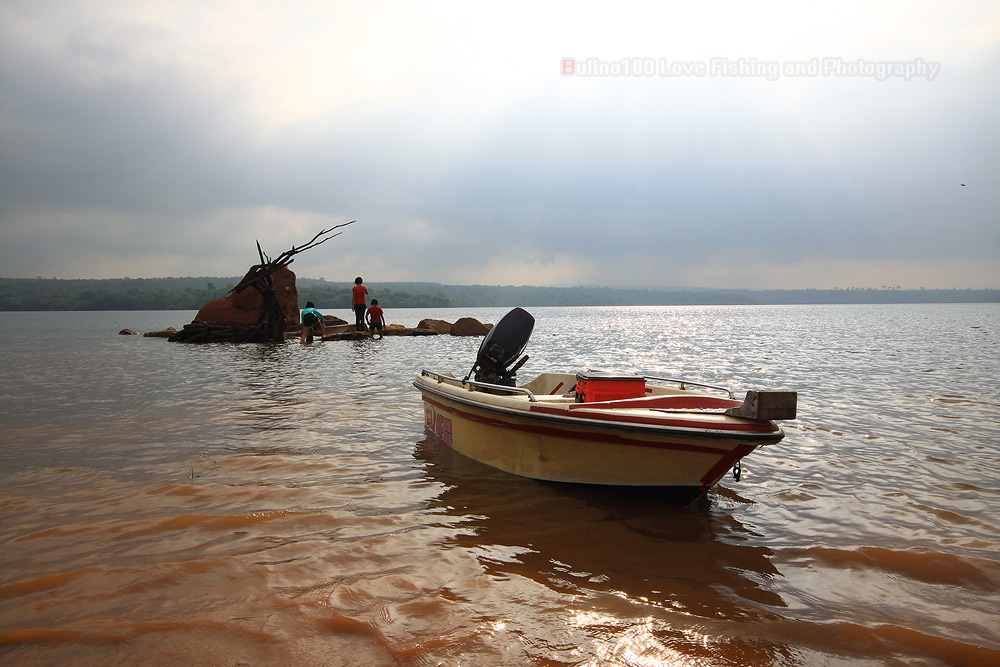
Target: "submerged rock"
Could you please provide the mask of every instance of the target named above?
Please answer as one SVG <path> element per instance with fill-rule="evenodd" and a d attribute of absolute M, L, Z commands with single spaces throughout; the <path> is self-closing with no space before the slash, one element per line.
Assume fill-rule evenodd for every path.
<path fill-rule="evenodd" d="M 492 328 L 493 324 L 484 324 L 473 318 L 461 318 L 453 324 L 440 320 L 421 320 L 417 327 L 409 327 L 399 324 L 387 324 L 381 333 L 385 336 L 434 336 L 439 335 L 472 336 L 483 336 Z M 325 331 L 321 341 L 358 340 L 373 336 L 371 331 L 357 331 L 354 325 L 332 315 L 325 315 Z M 196 321 L 184 326 L 186 330 L 194 328 L 226 330 L 227 335 L 228 330 L 234 327 L 248 326 L 225 322 L 211 323 Z M 142 333 L 144 337 L 172 338 L 184 333 L 171 326 L 164 330 Z M 285 340 L 298 338 L 301 334 L 301 325 L 287 327 L 284 336 Z M 214 330 L 212 336 L 206 331 L 205 341 L 222 340 Z M 119 334 L 132 335 L 139 333 L 129 329 L 123 329 Z"/>
<path fill-rule="evenodd" d="M 323 335 L 321 340 L 326 341 L 349 340 L 358 340 L 370 337 L 371 336 L 367 332 L 352 330 L 354 331 L 348 331 L 336 332 Z"/>
<path fill-rule="evenodd" d="M 174 327 L 169 327 L 164 330 L 147 332 L 142 334 L 145 337 L 155 337 L 168 338 L 178 332 Z"/>

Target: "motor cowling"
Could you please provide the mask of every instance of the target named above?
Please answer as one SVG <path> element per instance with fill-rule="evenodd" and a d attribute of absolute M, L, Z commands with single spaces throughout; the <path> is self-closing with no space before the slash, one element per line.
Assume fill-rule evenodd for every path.
<path fill-rule="evenodd" d="M 470 373 L 479 382 L 510 386 L 514 385 L 516 371 L 529 357 L 518 358 L 522 353 L 533 330 L 534 317 L 521 308 L 515 308 L 506 314 L 486 335 L 479 349 L 476 362 Z"/>

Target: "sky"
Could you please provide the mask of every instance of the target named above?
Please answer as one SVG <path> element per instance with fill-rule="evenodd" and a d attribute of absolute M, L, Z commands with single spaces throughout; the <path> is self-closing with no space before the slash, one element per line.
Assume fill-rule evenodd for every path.
<path fill-rule="evenodd" d="M 1000 10 L 997 1 L 748 2 L 349 2 L 325 0 L 0 0 L 0 277 L 84 278 L 241 275 L 257 261 L 256 240 L 271 257 L 307 241 L 320 229 L 356 219 L 339 237 L 297 256 L 291 268 L 301 277 L 343 281 L 428 281 L 452 284 L 658 286 L 742 288 L 1000 288 Z"/>

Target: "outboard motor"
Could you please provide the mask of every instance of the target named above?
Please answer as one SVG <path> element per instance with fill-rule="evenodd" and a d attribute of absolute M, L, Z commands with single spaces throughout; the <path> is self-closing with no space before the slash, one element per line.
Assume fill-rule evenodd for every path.
<path fill-rule="evenodd" d="M 506 314 L 486 335 L 479 349 L 476 362 L 466 379 L 474 373 L 476 381 L 513 387 L 516 372 L 527 359 L 527 355 L 514 363 L 518 356 L 522 353 L 533 330 L 534 318 L 522 308 L 515 308 Z"/>

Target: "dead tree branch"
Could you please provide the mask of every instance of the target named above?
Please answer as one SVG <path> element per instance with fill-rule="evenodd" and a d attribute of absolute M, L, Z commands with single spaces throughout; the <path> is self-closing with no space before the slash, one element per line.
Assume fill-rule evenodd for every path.
<path fill-rule="evenodd" d="M 171 337 L 171 341 L 188 342 L 280 342 L 284 340 L 286 317 L 277 298 L 272 274 L 291 263 L 297 254 L 316 247 L 341 234 L 338 230 L 357 221 L 353 220 L 320 231 L 304 245 L 294 246 L 272 259 L 265 254 L 258 240 L 256 244 L 260 263 L 251 267 L 241 281 L 230 291 L 233 295 L 251 287 L 261 294 L 263 301 L 257 323 L 253 325 L 242 325 L 226 322 L 213 323 L 193 322 L 176 335 Z"/>

